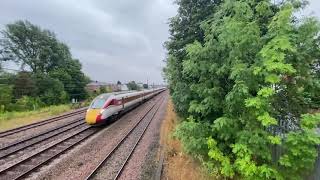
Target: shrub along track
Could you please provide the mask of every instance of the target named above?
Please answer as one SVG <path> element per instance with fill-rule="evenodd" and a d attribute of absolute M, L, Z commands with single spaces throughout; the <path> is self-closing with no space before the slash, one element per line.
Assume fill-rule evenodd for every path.
<path fill-rule="evenodd" d="M 63 119 L 70 117 L 77 115 L 78 115 L 85 112 L 87 108 L 81 108 L 81 109 L 74 111 L 70 113 L 65 114 L 51 118 L 41 121 L 27 125 L 23 126 L 13 129 L 8 130 L 1 132 L 0 133 L 0 138 L 3 138 L 10 135 L 20 132 L 24 131 L 37 127 L 54 122 L 61 120 L 65 120 Z"/>
<path fill-rule="evenodd" d="M 87 179 L 118 179 L 121 175 L 122 171 L 126 165 L 135 149 L 142 138 L 147 129 L 154 117 L 158 111 L 160 106 L 164 100 L 164 97 L 162 97 L 161 100 L 155 102 L 147 112 L 144 116 L 142 116 L 132 128 L 128 130 L 125 134 L 99 164 L 93 170 L 90 175 L 85 178 Z"/>

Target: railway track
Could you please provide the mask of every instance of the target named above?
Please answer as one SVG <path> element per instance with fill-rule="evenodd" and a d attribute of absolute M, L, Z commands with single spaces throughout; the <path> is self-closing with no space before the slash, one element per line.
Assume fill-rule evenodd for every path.
<path fill-rule="evenodd" d="M 147 112 L 144 116 L 140 118 L 138 122 L 132 127 L 105 157 L 96 167 L 86 178 L 86 180 L 93 179 L 118 179 L 120 176 L 130 158 L 146 131 L 151 122 L 158 111 L 161 105 L 164 100 L 163 96 L 162 99 L 154 104 Z M 124 155 L 123 148 L 127 149 Z M 99 177 L 101 173 L 103 173 L 103 177 Z M 127 148 L 128 144 L 130 145 L 129 149 Z M 120 159 L 115 157 L 121 157 Z M 109 168 L 103 168 L 107 166 Z M 114 163 L 109 163 L 113 161 Z"/>
<path fill-rule="evenodd" d="M 0 138 L 3 138 L 10 135 L 20 132 L 37 127 L 47 124 L 57 121 L 62 120 L 66 118 L 74 116 L 85 112 L 86 110 L 86 108 L 83 108 L 83 109 L 66 114 L 62 115 L 47 119 L 48 120 L 41 121 L 27 125 L 23 126 L 13 129 L 8 130 L 1 132 L 0 133 Z"/>
<path fill-rule="evenodd" d="M 37 148 L 33 147 L 39 144 L 43 144 L 51 142 L 55 137 L 63 136 L 63 135 L 68 133 L 69 132 L 77 129 L 80 127 L 85 125 L 84 119 L 83 118 L 79 118 L 79 119 L 60 125 L 53 128 L 32 136 L 14 142 L 6 145 L 0 148 L 0 161 L 18 152 L 22 155 L 21 151 L 27 152 L 30 151 L 30 148 L 36 149 Z"/>
<path fill-rule="evenodd" d="M 85 124 L 83 118 L 80 118 L 54 127 L 38 134 L 27 137 L 11 143 L 6 144 L 0 147 L 0 179 L 4 180 L 8 179 L 12 180 L 27 178 L 32 173 L 40 169 L 44 165 L 55 159 L 75 146 L 90 137 L 101 129 L 103 127 L 93 127 Z M 84 112 L 83 110 L 49 119 L 44 123 L 36 123 L 26 126 L 1 133 L 0 134 L 5 136 L 4 133 L 7 135 L 25 130 L 65 118 Z M 134 129 L 140 127 L 145 118 L 150 116 L 150 112 L 158 111 L 154 109 L 159 102 L 153 104 L 147 111 L 133 129 L 128 132 L 126 136 L 135 131 Z M 144 130 L 140 137 L 141 138 L 156 112 L 154 112 L 151 119 L 147 124 L 143 123 Z M 118 145 L 125 142 L 129 138 L 124 138 Z M 131 155 L 126 160 L 127 162 Z M 134 150 L 132 148 L 131 154 Z M 137 140 L 135 147 L 138 143 Z M 116 151 L 116 147 L 113 151 Z M 122 169 L 125 165 L 124 163 Z"/>
<path fill-rule="evenodd" d="M 52 160 L 56 158 L 60 155 L 86 139 L 101 129 L 100 127 L 93 127 L 85 125 L 80 127 L 77 127 L 77 131 L 72 132 L 60 139 L 52 143 L 40 150 L 25 158 L 20 159 L 8 165 L 4 168 L 0 170 L 0 179 L 6 180 L 7 179 L 14 180 L 24 178 L 28 176 L 32 172 L 36 171 L 40 167 Z"/>

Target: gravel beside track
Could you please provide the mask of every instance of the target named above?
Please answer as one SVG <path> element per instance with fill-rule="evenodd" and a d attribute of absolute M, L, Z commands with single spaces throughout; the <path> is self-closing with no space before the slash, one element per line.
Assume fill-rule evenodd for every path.
<path fill-rule="evenodd" d="M 50 133 L 50 132 L 61 131 L 64 127 L 68 127 L 70 125 L 76 124 L 81 122 L 84 123 L 84 119 L 82 118 L 80 118 L 70 122 L 64 123 L 63 124 L 52 128 L 40 133 L 20 139 L 17 141 L 11 143 L 5 144 L 4 143 L 1 147 L 0 145 L 0 158 L 2 157 L 1 155 L 3 150 L 6 150 L 14 146 L 16 146 L 27 141 L 41 138 L 43 136 L 41 135 L 46 135 Z"/>
<path fill-rule="evenodd" d="M 100 128 L 95 127 L 91 127 L 86 125 L 71 133 L 58 141 L 53 143 L 41 150 L 26 158 L 20 160 L 8 166 L 0 171 L 0 179 L 18 179 L 26 176 L 33 171 L 34 171 L 44 164 L 68 150 L 74 146 L 92 135 L 97 132 Z"/>
<path fill-rule="evenodd" d="M 160 138 L 160 129 L 163 119 L 165 115 L 169 96 L 168 97 L 168 92 L 164 92 L 166 93 L 165 98 L 154 118 L 134 151 L 130 159 L 123 170 L 121 176 L 117 179 L 121 180 L 136 179 L 146 180 L 155 179 L 156 171 L 158 167 L 158 162 L 160 146 L 159 142 Z"/>
<path fill-rule="evenodd" d="M 145 115 L 155 102 L 159 101 L 160 98 L 163 97 L 163 93 L 162 93 L 129 112 L 112 124 L 95 134 L 87 140 L 74 148 L 68 153 L 60 156 L 49 164 L 48 166 L 44 166 L 38 173 L 33 173 L 31 179 L 66 179 L 66 177 L 69 179 L 83 179 L 88 176 L 91 172 L 104 158 L 107 153 L 110 152 L 123 137 L 125 133 L 133 127 L 141 117 Z"/>
<path fill-rule="evenodd" d="M 60 125 L 64 123 L 67 123 L 71 121 L 74 121 L 80 118 L 83 118 L 85 114 L 85 108 L 82 108 L 77 110 L 57 116 L 52 118 L 28 125 L 13 129 L 1 132 L 0 133 L 0 147 L 3 147 L 13 143 L 13 142 L 21 140 L 21 137 L 25 137 L 32 136 L 36 133 L 39 133 L 44 132 L 49 129 L 53 128 Z"/>
<path fill-rule="evenodd" d="M 122 171 L 133 152 L 136 146 L 139 142 L 141 138 L 144 134 L 150 123 L 153 119 L 159 108 L 163 100 L 161 99 L 160 101 L 155 103 L 154 107 L 142 118 L 138 121 L 136 126 L 126 134 L 116 147 L 112 150 L 93 172 L 86 179 L 117 179 L 121 175 Z"/>
<path fill-rule="evenodd" d="M 9 165 L 11 161 L 15 161 L 19 160 L 20 156 L 24 155 L 25 156 L 40 149 L 48 144 L 58 140 L 77 130 L 87 126 L 83 120 L 84 119 L 80 119 L 75 122 L 67 124 L 67 125 L 60 126 L 53 129 L 37 135 L 38 136 L 31 137 L 17 142 L 2 148 L 0 152 L 0 162 L 4 162 L 4 165 L 0 165 L 0 170 L 5 166 Z"/>

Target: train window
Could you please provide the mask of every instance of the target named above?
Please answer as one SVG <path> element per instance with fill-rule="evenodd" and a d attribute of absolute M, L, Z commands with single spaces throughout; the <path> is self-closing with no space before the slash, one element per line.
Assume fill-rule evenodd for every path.
<path fill-rule="evenodd" d="M 113 99 L 110 103 L 110 105 L 118 105 L 118 103 L 119 103 L 117 99 Z"/>
<path fill-rule="evenodd" d="M 106 99 L 99 99 L 101 98 L 97 99 L 94 101 L 93 102 L 91 105 L 91 108 L 94 109 L 99 109 L 103 108 L 104 105 L 106 101 Z"/>

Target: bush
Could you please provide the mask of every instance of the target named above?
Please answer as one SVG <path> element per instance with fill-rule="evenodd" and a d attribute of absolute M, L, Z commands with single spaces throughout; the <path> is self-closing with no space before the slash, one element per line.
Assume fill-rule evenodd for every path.
<path fill-rule="evenodd" d="M 40 98 L 34 98 L 26 96 L 21 97 L 23 98 L 18 99 L 16 103 L 12 106 L 16 107 L 13 109 L 17 111 L 34 110 L 39 109 L 41 107 L 45 105 L 43 104 L 45 103 L 41 102 Z"/>
<path fill-rule="evenodd" d="M 12 87 L 10 86 L 5 85 L 1 84 L 0 85 L 0 110 L 1 108 L 0 112 L 3 111 L 8 110 L 8 109 L 13 98 Z"/>
<path fill-rule="evenodd" d="M 38 89 L 38 93 L 41 101 L 47 105 L 54 105 L 58 104 L 65 103 L 68 101 L 68 94 L 64 91 L 64 87 L 63 83 L 56 79 L 51 78 L 51 77 L 44 74 L 37 74 L 36 79 L 36 81 Z"/>
<path fill-rule="evenodd" d="M 273 4 L 269 0 L 255 1 L 237 0 L 239 1 L 224 1 L 200 24 L 204 33 L 203 40 L 195 38 L 192 42 L 177 50 L 169 46 L 169 55 L 165 71 L 168 79 L 173 100 L 178 111 L 195 120 L 184 122 L 178 127 L 177 136 L 191 154 L 202 155 L 207 153 L 208 158 L 205 164 L 210 168 L 214 167 L 224 176 L 228 178 L 253 179 L 302 179 L 311 171 L 317 156 L 317 147 L 320 143 L 320 137 L 316 133 L 316 129 L 320 124 L 320 115 L 314 115 L 308 114 L 311 108 L 319 107 L 319 66 L 320 52 L 319 43 L 320 23 L 313 17 L 300 19 L 294 16 L 304 5 L 304 1 L 284 1 L 278 4 Z M 185 16 L 184 12 L 190 9 L 179 10 L 179 18 L 173 18 L 171 26 L 172 36 L 170 44 L 178 44 L 186 40 L 175 37 L 179 24 L 180 16 Z M 273 147 L 282 151 L 278 156 L 271 151 Z M 197 17 L 199 11 L 189 12 L 191 17 Z M 207 149 L 203 146 L 207 143 Z"/>
<path fill-rule="evenodd" d="M 202 123 L 196 122 L 191 118 L 187 121 L 182 121 L 177 127 L 174 133 L 174 137 L 180 139 L 183 145 L 184 150 L 188 153 L 194 155 L 199 155 L 203 158 L 208 157 L 207 154 L 208 149 L 207 144 L 207 138 L 210 134 L 210 125 L 207 123 Z"/>

